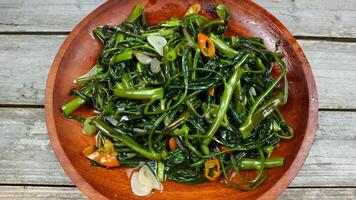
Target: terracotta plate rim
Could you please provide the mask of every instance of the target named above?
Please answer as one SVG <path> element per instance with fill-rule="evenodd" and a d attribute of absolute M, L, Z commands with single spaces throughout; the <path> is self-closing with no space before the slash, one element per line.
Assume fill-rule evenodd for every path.
<path fill-rule="evenodd" d="M 49 137 L 56 156 L 65 172 L 80 190 L 91 199 L 104 200 L 109 199 L 100 193 L 100 192 L 90 185 L 72 165 L 59 140 L 54 118 L 53 95 L 55 81 L 57 72 L 67 49 L 73 40 L 83 28 L 93 19 L 112 5 L 115 1 L 108 1 L 97 8 L 81 21 L 67 37 L 61 46 L 53 62 L 48 76 L 45 93 L 45 112 L 46 124 Z M 288 38 L 288 42 L 293 44 L 293 48 L 300 53 L 296 55 L 302 62 L 305 67 L 302 69 L 304 73 L 308 88 L 309 101 L 308 121 L 306 127 L 305 135 L 297 154 L 291 165 L 279 180 L 259 198 L 273 199 L 279 196 L 283 192 L 296 176 L 303 165 L 311 148 L 315 135 L 318 117 L 318 99 L 315 81 L 308 62 L 301 48 L 298 44 L 296 40 L 281 22 L 266 10 L 252 1 L 248 1 L 251 7 L 253 7 L 261 11 L 267 18 L 272 19 L 284 36 Z"/>

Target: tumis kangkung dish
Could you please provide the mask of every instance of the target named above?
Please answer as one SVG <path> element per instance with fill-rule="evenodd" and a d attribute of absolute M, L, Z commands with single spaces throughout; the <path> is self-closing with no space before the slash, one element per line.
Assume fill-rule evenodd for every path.
<path fill-rule="evenodd" d="M 83 134 L 95 137 L 95 142 L 83 150 L 83 154 L 93 166 L 109 168 L 123 167 L 136 168 L 131 177 L 131 187 L 134 194 L 140 196 L 149 195 L 153 189 L 162 190 L 164 181 L 170 180 L 186 184 L 196 184 L 208 181 L 225 180 L 226 184 L 241 190 L 254 190 L 267 179 L 267 173 L 265 169 L 283 166 L 284 158 L 270 156 L 281 140 L 293 138 L 293 129 L 286 124 L 278 107 L 287 103 L 288 87 L 285 64 L 282 60 L 284 52 L 278 52 L 278 42 L 273 50 L 267 49 L 261 38 L 230 36 L 223 34 L 227 31 L 230 12 L 224 4 L 217 4 L 210 14 L 211 19 L 200 15 L 200 4 L 191 5 L 182 19 L 174 18 L 149 27 L 145 19 L 143 7 L 138 3 L 126 21 L 118 25 L 107 25 L 94 29 L 95 37 L 103 43 L 103 49 L 96 64 L 89 72 L 73 81 L 79 86 L 71 91 L 75 98 L 62 106 L 62 112 L 68 118 L 77 120 L 83 124 Z M 91 105 L 97 113 L 85 119 L 72 113 L 83 104 Z M 254 171 L 254 177 L 243 176 L 245 171 Z"/>

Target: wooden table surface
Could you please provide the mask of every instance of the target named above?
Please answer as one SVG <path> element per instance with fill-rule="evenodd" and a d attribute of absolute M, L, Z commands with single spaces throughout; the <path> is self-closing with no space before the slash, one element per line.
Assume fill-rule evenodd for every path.
<path fill-rule="evenodd" d="M 43 103 L 46 79 L 52 61 L 63 40 L 78 22 L 91 11 L 104 2 L 103 0 L 0 0 L 0 142 L 0 199 L 87 199 L 84 195 L 76 188 L 64 172 L 54 155 L 46 132 Z M 319 118 L 317 134 L 310 154 L 299 174 L 285 192 L 281 195 L 280 199 L 356 199 L 356 61 L 356 0 L 255 0 L 261 5 L 277 16 L 297 38 L 311 65 L 315 77 L 319 95 Z"/>

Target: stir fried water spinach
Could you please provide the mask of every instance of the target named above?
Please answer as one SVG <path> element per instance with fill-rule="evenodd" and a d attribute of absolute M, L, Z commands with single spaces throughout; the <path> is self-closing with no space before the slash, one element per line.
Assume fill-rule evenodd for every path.
<path fill-rule="evenodd" d="M 284 158 L 278 157 L 273 158 L 269 157 L 282 139 L 289 139 L 293 137 L 293 130 L 287 125 L 278 109 L 287 102 L 287 89 L 286 66 L 282 60 L 283 54 L 278 51 L 278 44 L 275 51 L 269 50 L 260 38 L 255 38 L 225 35 L 231 14 L 226 6 L 218 3 L 214 10 L 214 20 L 200 15 L 200 5 L 192 5 L 182 19 L 173 18 L 150 27 L 146 22 L 142 5 L 137 5 L 128 19 L 119 25 L 106 25 L 93 30 L 96 36 L 104 46 L 96 64 L 90 72 L 75 80 L 79 87 L 73 90 L 74 99 L 62 106 L 62 110 L 65 116 L 78 120 L 83 123 L 85 134 L 96 136 L 96 143 L 84 149 L 83 153 L 94 165 L 108 168 L 120 166 L 133 167 L 141 166 L 145 164 L 151 166 L 160 181 L 169 180 L 190 184 L 216 180 L 223 176 L 228 184 L 242 190 L 252 190 L 259 186 L 267 177 L 265 169 L 283 166 Z M 97 111 L 97 115 L 85 119 L 71 114 L 83 104 L 91 105 Z M 243 176 L 242 170 L 256 170 L 256 176 L 250 180 Z M 273 68 L 278 68 L 280 73 L 273 77 L 271 73 Z M 240 181 L 231 180 L 232 172 L 236 174 Z"/>

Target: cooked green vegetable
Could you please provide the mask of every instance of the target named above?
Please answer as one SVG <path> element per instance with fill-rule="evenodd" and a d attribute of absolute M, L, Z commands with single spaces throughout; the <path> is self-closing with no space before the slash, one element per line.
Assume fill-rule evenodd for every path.
<path fill-rule="evenodd" d="M 94 70 L 76 80 L 79 89 L 73 89 L 74 99 L 61 107 L 64 115 L 84 123 L 85 132 L 89 135 L 97 134 L 96 148 L 102 149 L 105 141 L 111 141 L 121 166 L 133 167 L 145 165 L 154 166 L 158 179 L 162 182 L 166 179 L 174 180 L 182 183 L 191 184 L 216 180 L 222 173 L 230 186 L 245 190 L 256 189 L 267 177 L 265 168 L 275 168 L 283 165 L 284 158 L 268 158 L 278 146 L 281 139 L 289 139 L 293 137 L 293 129 L 288 126 L 278 108 L 287 102 L 288 86 L 286 67 L 278 50 L 272 51 L 265 46 L 262 39 L 236 36 L 224 36 L 231 13 L 225 5 L 217 3 L 214 16 L 218 18 L 210 20 L 200 14 L 200 4 L 193 5 L 182 19 L 173 18 L 152 26 L 146 24 L 143 7 L 138 4 L 128 19 L 119 25 L 106 25 L 95 29 L 94 33 L 103 44 L 103 48 Z M 90 105 L 98 112 L 97 116 L 86 119 L 71 114 L 84 103 Z M 256 170 L 256 176 L 249 180 L 240 174 L 240 170 Z M 236 172 L 241 184 L 233 182 L 230 177 L 232 172 Z M 272 76 L 271 72 L 274 67 L 279 68 L 281 73 Z"/>

